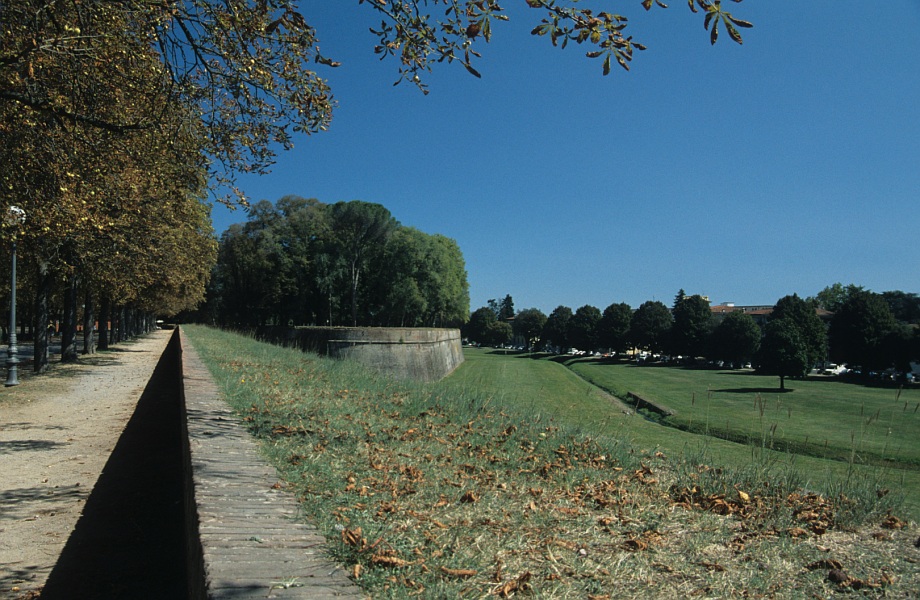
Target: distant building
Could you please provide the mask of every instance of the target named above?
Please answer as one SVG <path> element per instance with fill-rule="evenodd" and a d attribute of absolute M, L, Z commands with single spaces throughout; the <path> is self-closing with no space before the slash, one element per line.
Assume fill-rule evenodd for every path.
<path fill-rule="evenodd" d="M 731 302 L 726 302 L 721 304 L 712 306 L 710 308 L 713 318 L 717 323 L 721 323 L 727 314 L 734 312 L 742 312 L 751 316 L 758 325 L 764 327 L 773 311 L 774 305 L 752 305 L 738 306 Z M 833 315 L 833 313 L 824 309 L 817 308 L 815 313 L 827 324 Z"/>

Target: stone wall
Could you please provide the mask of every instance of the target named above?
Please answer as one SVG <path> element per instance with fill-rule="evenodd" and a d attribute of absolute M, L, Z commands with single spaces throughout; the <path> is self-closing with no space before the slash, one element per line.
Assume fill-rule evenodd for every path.
<path fill-rule="evenodd" d="M 284 345 L 296 346 L 304 350 L 335 358 L 354 360 L 389 376 L 426 382 L 437 381 L 448 375 L 463 362 L 460 331 L 455 329 L 419 328 L 361 328 L 339 327 L 304 327 L 300 328 L 273 328 L 260 330 L 257 334 L 262 339 Z"/>

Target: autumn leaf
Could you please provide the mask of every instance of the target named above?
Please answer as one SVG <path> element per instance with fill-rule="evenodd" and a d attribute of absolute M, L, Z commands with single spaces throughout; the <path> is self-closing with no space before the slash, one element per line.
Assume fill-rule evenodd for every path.
<path fill-rule="evenodd" d="M 510 597 L 510 596 L 519 591 L 523 591 L 529 588 L 528 582 L 533 575 L 529 572 L 524 572 L 515 579 L 508 581 L 494 589 L 493 588 L 492 594 L 504 598 Z"/>
<path fill-rule="evenodd" d="M 460 502 L 465 503 L 474 503 L 478 501 L 479 497 L 473 490 L 469 490 L 460 497 Z"/>
<path fill-rule="evenodd" d="M 472 569 L 454 569 L 443 566 L 441 568 L 442 572 L 451 577 L 462 578 L 468 578 L 477 575 L 477 571 Z"/>
<path fill-rule="evenodd" d="M 371 557 L 371 564 L 388 568 L 400 568 L 412 564 L 410 561 L 388 554 L 377 554 Z"/>

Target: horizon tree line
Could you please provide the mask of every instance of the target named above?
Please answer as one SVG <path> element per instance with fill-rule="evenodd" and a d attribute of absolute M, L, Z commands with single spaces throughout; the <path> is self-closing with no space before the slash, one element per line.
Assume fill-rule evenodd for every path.
<path fill-rule="evenodd" d="M 568 306 L 558 306 L 548 315 L 535 308 L 522 309 L 510 319 L 500 317 L 494 305 L 475 310 L 463 332 L 467 338 L 485 345 L 504 345 L 515 339 L 526 351 L 540 350 L 563 353 L 575 348 L 586 351 L 622 354 L 632 349 L 652 355 L 666 355 L 673 360 L 680 356 L 683 362 L 720 361 L 736 366 L 751 362 L 762 372 L 779 376 L 782 388 L 786 377 L 804 377 L 814 368 L 832 362 L 858 367 L 864 373 L 893 369 L 905 373 L 910 371 L 910 362 L 920 360 L 920 297 L 914 293 L 891 291 L 878 294 L 855 285 L 844 286 L 838 282 L 806 300 L 794 294 L 779 299 L 766 319 L 760 322 L 741 310 L 715 316 L 706 298 L 679 291 L 670 307 L 659 301 L 646 301 L 635 309 L 624 303 L 613 303 L 602 311 L 587 304 L 574 311 Z M 819 316 L 817 309 L 823 309 L 826 318 Z"/>

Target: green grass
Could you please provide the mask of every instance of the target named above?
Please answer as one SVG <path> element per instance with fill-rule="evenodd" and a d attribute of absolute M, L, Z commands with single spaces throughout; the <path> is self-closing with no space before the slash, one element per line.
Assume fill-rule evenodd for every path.
<path fill-rule="evenodd" d="M 743 446 L 667 428 L 621 412 L 611 400 L 558 363 L 473 352 L 456 373 L 437 385 L 412 385 L 379 378 L 353 364 L 333 361 L 199 327 L 185 330 L 231 404 L 239 412 L 288 487 L 330 541 L 330 553 L 348 567 L 357 582 L 374 598 L 510 597 L 526 592 L 537 598 L 734 596 L 827 597 L 845 589 L 827 580 L 823 559 L 841 561 L 855 584 L 872 594 L 907 595 L 920 585 L 920 575 L 910 560 L 916 526 L 887 531 L 878 540 L 859 528 L 865 522 L 877 527 L 890 509 L 899 510 L 895 494 L 879 497 L 870 479 L 853 477 L 847 486 L 825 496 L 800 490 L 805 481 L 785 453 L 752 453 Z M 718 453 L 737 458 L 735 466 L 715 462 Z"/>
<path fill-rule="evenodd" d="M 671 367 L 639 367 L 632 364 L 608 364 L 592 361 L 574 361 L 569 367 L 592 383 L 620 397 L 631 391 L 660 402 L 678 412 L 666 422 L 680 428 L 752 444 L 792 450 L 797 453 L 841 460 L 855 460 L 860 463 L 920 469 L 920 390 L 871 387 L 829 379 L 789 380 L 786 392 L 779 392 L 777 377 L 756 375 L 749 371 L 700 370 Z"/>
<path fill-rule="evenodd" d="M 901 495 L 912 518 L 920 518 L 920 414 L 914 411 L 920 396 L 918 389 L 901 391 L 868 387 L 831 381 L 788 381 L 789 393 L 767 392 L 771 384 L 778 386 L 778 379 L 736 372 L 636 366 L 539 355 L 513 354 L 481 349 L 465 349 L 466 363 L 440 385 L 450 388 L 474 387 L 500 398 L 503 404 L 530 413 L 551 417 L 583 431 L 623 438 L 638 448 L 676 454 L 704 452 L 713 462 L 740 469 L 763 463 L 793 465 L 801 474 L 808 489 L 833 490 L 851 480 L 871 488 L 889 489 Z M 666 421 L 674 427 L 623 414 L 598 388 L 623 398 L 629 390 L 662 403 L 678 412 Z M 716 386 L 713 382 L 733 382 Z"/>

